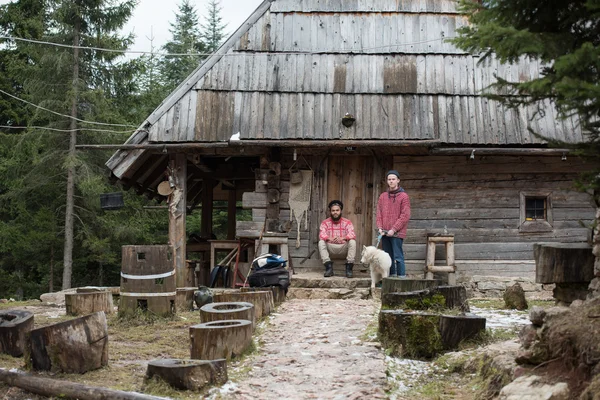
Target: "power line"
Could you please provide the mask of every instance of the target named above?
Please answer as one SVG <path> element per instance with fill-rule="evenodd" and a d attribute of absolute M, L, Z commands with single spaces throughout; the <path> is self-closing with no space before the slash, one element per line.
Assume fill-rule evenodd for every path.
<path fill-rule="evenodd" d="M 33 129 L 46 130 L 60 132 L 68 133 L 86 131 L 98 132 L 107 133 L 118 133 L 122 134 L 125 133 L 130 134 L 136 131 L 131 130 L 129 131 L 121 131 L 90 128 L 64 129 L 62 129 L 40 126 L 14 126 L 0 125 L 0 128 L 5 129 Z"/>
<path fill-rule="evenodd" d="M 35 104 L 11 94 L 1 89 L 0 88 L 0 92 L 10 97 L 39 109 L 43 110 L 62 117 L 72 119 L 82 123 L 105 126 L 126 127 L 131 127 L 135 128 L 138 127 L 134 125 L 122 124 L 114 124 L 106 123 L 91 121 L 83 120 L 78 118 L 63 114 L 57 112 Z"/>
<path fill-rule="evenodd" d="M 238 54 L 234 53 L 167 53 L 131 50 L 120 50 L 95 47 L 77 46 L 37 40 L 21 38 L 17 37 L 0 35 L 0 39 L 4 39 L 27 42 L 38 44 L 42 44 L 65 48 L 100 51 L 124 54 L 147 54 L 159 56 L 198 56 L 209 57 L 218 55 L 221 56 L 234 56 Z M 434 42 L 442 40 L 452 39 L 455 37 L 446 37 L 442 36 L 438 38 L 407 43 L 402 43 L 378 46 L 374 47 L 364 47 L 353 49 L 343 49 L 347 52 L 362 52 L 368 50 L 375 50 L 385 48 L 389 48 L 414 45 Z M 285 52 L 271 52 L 268 54 L 281 55 L 308 54 L 321 54 L 325 51 L 307 51 Z M 260 51 L 255 53 L 246 53 L 246 55 L 253 56 L 263 55 Z"/>

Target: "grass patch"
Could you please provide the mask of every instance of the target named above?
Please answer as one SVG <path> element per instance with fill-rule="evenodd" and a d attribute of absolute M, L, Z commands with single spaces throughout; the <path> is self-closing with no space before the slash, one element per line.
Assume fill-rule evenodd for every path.
<path fill-rule="evenodd" d="M 468 299 L 469 305 L 484 309 L 505 309 L 505 304 L 503 299 L 490 298 L 490 299 L 479 298 L 477 299 Z"/>

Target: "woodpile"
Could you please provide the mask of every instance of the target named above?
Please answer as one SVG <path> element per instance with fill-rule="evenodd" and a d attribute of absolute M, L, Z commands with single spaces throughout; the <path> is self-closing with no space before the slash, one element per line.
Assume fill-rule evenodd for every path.
<path fill-rule="evenodd" d="M 26 363 L 36 370 L 71 373 L 83 373 L 108 365 L 108 331 L 106 317 L 102 311 L 86 316 L 36 329 L 30 331 L 30 339 L 26 343 Z"/>
<path fill-rule="evenodd" d="M 20 357 L 24 351 L 26 340 L 26 335 L 33 329 L 34 323 L 34 317 L 32 313 L 27 311 L 13 310 L 8 310 L 6 311 L 0 311 L 0 353 L 5 353 L 15 357 Z"/>
<path fill-rule="evenodd" d="M 195 359 L 204 360 L 231 359 L 239 356 L 251 346 L 252 342 L 252 325 L 251 321 L 245 320 L 229 320 L 227 321 L 216 321 L 204 323 L 192 326 L 189 328 L 191 343 L 191 354 L 190 358 Z"/>
<path fill-rule="evenodd" d="M 176 389 L 187 390 L 199 390 L 210 385 L 222 385 L 226 383 L 228 378 L 227 373 L 227 365 L 225 359 L 210 360 L 192 360 L 170 359 L 161 359 L 149 362 L 146 374 L 146 379 L 151 379 L 156 376 L 163 380 Z"/>

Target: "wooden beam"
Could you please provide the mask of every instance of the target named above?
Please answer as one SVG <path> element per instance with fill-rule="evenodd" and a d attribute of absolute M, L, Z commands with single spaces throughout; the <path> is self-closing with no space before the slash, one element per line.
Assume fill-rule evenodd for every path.
<path fill-rule="evenodd" d="M 434 155 L 461 155 L 470 156 L 472 153 L 474 156 L 487 155 L 524 155 L 547 156 L 556 156 L 570 153 L 570 149 L 539 148 L 478 148 L 474 147 L 468 148 L 438 148 L 440 147 L 430 149 L 430 153 Z"/>
<path fill-rule="evenodd" d="M 106 399 L 129 400 L 159 400 L 164 398 L 132 392 L 127 392 L 123 391 L 85 385 L 71 382 L 61 379 L 52 379 L 40 377 L 22 372 L 14 372 L 3 369 L 0 369 L 0 381 L 12 386 L 18 387 L 32 393 L 38 394 L 44 396 L 86 400 L 99 400 Z"/>
<path fill-rule="evenodd" d="M 275 147 L 295 147 L 300 148 L 313 147 L 317 148 L 322 147 L 354 147 L 358 148 L 363 147 L 402 147 L 425 146 L 430 146 L 438 144 L 439 140 L 435 139 L 429 140 L 338 140 L 334 139 L 330 140 L 313 140 L 299 139 L 283 140 L 285 139 L 263 140 L 246 139 L 244 140 L 237 140 L 229 141 L 229 145 L 233 147 L 258 146 Z"/>
<path fill-rule="evenodd" d="M 227 240 L 235 240 L 236 230 L 236 190 L 229 190 L 228 207 L 228 227 Z"/>
<path fill-rule="evenodd" d="M 173 256 L 176 272 L 176 287 L 189 287 L 194 286 L 194 279 L 193 270 L 187 267 L 186 258 L 186 212 L 187 184 L 187 159 L 184 153 L 171 155 L 169 166 L 170 180 L 175 184 L 173 193 L 169 197 L 169 243 L 173 248 L 174 253 Z"/>
<path fill-rule="evenodd" d="M 213 195 L 214 181 L 209 179 L 205 179 L 203 183 L 201 195 L 202 201 L 201 230 L 201 237 L 211 237 L 212 231 L 212 224 L 213 202 Z"/>
<path fill-rule="evenodd" d="M 189 150 L 207 148 L 225 148 L 230 146 L 227 142 L 184 142 L 182 143 L 167 143 L 163 144 L 157 143 L 133 144 L 98 144 L 76 145 L 76 149 L 95 150 L 153 150 L 156 152 L 163 152 Z"/>

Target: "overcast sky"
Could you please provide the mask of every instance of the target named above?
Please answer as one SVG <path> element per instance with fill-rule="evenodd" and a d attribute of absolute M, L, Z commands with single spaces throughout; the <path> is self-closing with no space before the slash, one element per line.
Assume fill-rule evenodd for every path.
<path fill-rule="evenodd" d="M 124 33 L 133 32 L 136 37 L 136 43 L 130 50 L 143 51 L 150 51 L 153 43 L 156 52 L 170 37 L 170 23 L 175 21 L 175 13 L 182 0 L 140 0 L 129 22 L 124 29 Z M 231 35 L 251 14 L 263 0 L 220 0 L 222 11 L 223 22 L 227 24 L 226 32 Z M 204 23 L 204 18 L 207 14 L 207 6 L 208 0 L 193 0 L 189 1 L 194 5 L 202 23 Z M 0 4 L 5 4 L 11 2 L 10 0 L 0 0 Z M 155 39 L 151 45 L 151 37 Z"/>

